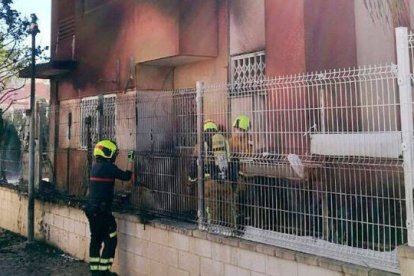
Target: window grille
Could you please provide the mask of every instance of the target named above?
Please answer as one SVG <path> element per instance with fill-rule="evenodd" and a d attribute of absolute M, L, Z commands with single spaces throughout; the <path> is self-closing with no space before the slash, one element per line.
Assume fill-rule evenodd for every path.
<path fill-rule="evenodd" d="M 91 119 L 91 127 L 90 125 L 91 137 L 92 141 L 96 140 L 97 134 L 97 125 L 98 111 L 99 101 L 98 97 L 92 97 L 90 98 L 85 98 L 81 100 L 81 109 L 80 107 L 81 113 L 81 147 L 83 148 L 87 148 L 88 141 L 87 140 L 87 131 L 86 118 L 90 117 Z"/>
<path fill-rule="evenodd" d="M 111 95 L 113 96 L 105 96 L 103 99 L 103 107 L 102 134 L 102 138 L 108 139 L 115 140 L 115 128 L 116 122 L 115 124 L 116 104 L 116 96 Z"/>
<path fill-rule="evenodd" d="M 176 123 L 175 132 L 175 146 L 179 148 L 189 148 L 193 147 L 196 143 L 196 120 L 197 116 L 196 103 L 196 95 L 195 91 L 179 91 L 174 94 L 173 100 L 174 106 L 174 110 Z"/>
<path fill-rule="evenodd" d="M 251 84 L 257 85 L 257 81 L 264 79 L 266 66 L 265 59 L 265 52 L 263 51 L 234 56 L 231 59 L 231 79 L 232 89 L 231 90 L 232 94 L 242 94 L 244 90 L 249 90 Z"/>
<path fill-rule="evenodd" d="M 81 147 L 86 149 L 87 145 L 87 131 L 86 118 L 91 117 L 91 139 L 92 144 L 96 143 L 100 139 L 110 139 L 115 140 L 116 134 L 115 128 L 116 100 L 116 95 L 107 95 L 103 97 L 91 97 L 85 98 L 81 100 Z"/>

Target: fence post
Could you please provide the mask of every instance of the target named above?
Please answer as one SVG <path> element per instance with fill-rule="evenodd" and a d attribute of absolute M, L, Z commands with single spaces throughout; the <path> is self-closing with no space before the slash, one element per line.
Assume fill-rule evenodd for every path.
<path fill-rule="evenodd" d="M 92 150 L 91 131 L 91 124 L 92 120 L 91 116 L 89 116 L 85 119 L 86 131 L 86 136 L 87 144 L 86 142 L 87 148 L 87 167 L 88 165 L 87 172 L 87 177 L 88 181 L 89 181 L 91 166 L 92 168 Z"/>
<path fill-rule="evenodd" d="M 408 246 L 414 246 L 414 227 L 413 190 L 413 183 L 414 179 L 413 174 L 414 154 L 413 149 L 413 124 L 412 93 L 410 70 L 410 61 L 408 35 L 408 31 L 406 27 L 396 28 L 396 41 L 398 72 L 398 79 L 400 103 L 401 126 L 402 134 L 403 161 L 404 177 L 406 204 L 406 221 L 408 241 Z"/>
<path fill-rule="evenodd" d="M 198 180 L 198 222 L 199 228 L 203 228 L 205 219 L 205 212 L 204 189 L 204 171 L 203 148 L 203 101 L 204 83 L 200 81 L 197 81 L 196 86 L 196 95 L 197 117 L 197 143 L 198 149 L 197 164 L 198 172 L 197 170 Z"/>
<path fill-rule="evenodd" d="M 36 103 L 37 119 L 38 121 L 37 130 L 38 146 L 37 144 L 38 159 L 37 161 L 38 165 L 37 170 L 38 168 L 37 175 L 37 187 L 40 191 L 40 187 L 42 178 L 42 149 L 43 151 L 42 144 L 43 129 L 42 122 L 42 113 L 41 106 L 39 102 Z"/>
<path fill-rule="evenodd" d="M 97 116 L 98 120 L 97 121 L 97 130 L 96 132 L 98 136 L 98 141 L 102 140 L 103 138 L 103 116 L 104 98 L 102 94 L 100 94 L 98 99 Z M 108 138 L 107 136 L 106 138 Z"/>

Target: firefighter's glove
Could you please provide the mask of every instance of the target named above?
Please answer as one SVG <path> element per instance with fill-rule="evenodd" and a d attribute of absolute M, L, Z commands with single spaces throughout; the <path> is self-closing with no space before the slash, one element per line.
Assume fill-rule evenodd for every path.
<path fill-rule="evenodd" d="M 192 184 L 196 183 L 197 182 L 197 178 L 193 178 L 189 176 L 188 179 L 189 183 Z"/>
<path fill-rule="evenodd" d="M 129 151 L 128 154 L 128 161 L 129 163 L 133 163 L 135 159 L 135 152 L 133 151 Z"/>

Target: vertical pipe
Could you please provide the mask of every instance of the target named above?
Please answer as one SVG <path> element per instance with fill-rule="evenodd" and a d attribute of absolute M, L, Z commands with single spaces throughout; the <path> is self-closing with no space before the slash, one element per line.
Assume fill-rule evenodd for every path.
<path fill-rule="evenodd" d="M 204 189 L 204 174 L 203 170 L 204 166 L 203 153 L 203 97 L 204 83 L 200 81 L 197 81 L 196 86 L 196 94 L 197 116 L 197 139 L 198 153 L 197 160 L 198 172 L 197 170 L 198 178 L 198 220 L 199 228 L 204 225 L 205 215 Z"/>
<path fill-rule="evenodd" d="M 396 33 L 398 74 L 398 79 L 400 102 L 401 128 L 402 132 L 403 163 L 406 204 L 406 212 L 407 216 L 406 221 L 408 241 L 408 246 L 414 246 L 414 229 L 413 224 L 414 220 L 413 203 L 413 167 L 414 161 L 413 159 L 414 155 L 412 142 L 413 140 L 413 117 L 411 88 L 410 65 L 408 35 L 407 27 L 400 27 L 396 29 Z"/>
<path fill-rule="evenodd" d="M 326 132 L 325 117 L 326 117 L 325 110 L 325 91 L 322 87 L 319 91 L 321 93 L 319 93 L 320 111 L 320 128 L 322 133 L 324 133 Z"/>
<path fill-rule="evenodd" d="M 35 118 L 36 114 L 34 108 L 35 110 L 35 70 L 36 40 L 36 36 L 39 31 L 37 23 L 37 18 L 35 14 L 31 15 L 32 20 L 30 28 L 31 38 L 32 36 L 31 55 L 31 81 L 30 104 L 30 128 L 29 151 L 29 174 L 28 197 L 28 201 L 27 226 L 28 236 L 27 240 L 30 244 L 34 239 L 34 177 L 35 148 L 34 138 L 35 126 Z"/>

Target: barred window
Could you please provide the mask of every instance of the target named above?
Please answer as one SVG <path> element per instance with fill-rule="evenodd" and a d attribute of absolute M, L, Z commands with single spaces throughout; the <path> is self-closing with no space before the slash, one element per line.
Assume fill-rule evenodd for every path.
<path fill-rule="evenodd" d="M 100 139 L 110 139 L 115 140 L 116 134 L 115 128 L 116 104 L 116 95 L 106 95 L 102 97 L 92 97 L 82 98 L 80 107 L 81 115 L 81 148 L 87 148 L 87 133 L 88 129 L 87 128 L 86 120 L 89 116 L 91 119 L 91 124 L 90 128 L 92 144 L 96 143 Z"/>
<path fill-rule="evenodd" d="M 115 128 L 116 122 L 115 124 L 116 116 L 116 96 L 112 95 L 108 95 L 110 96 L 104 96 L 103 101 L 103 109 L 102 118 L 103 116 L 102 125 L 102 138 L 114 140 L 116 135 Z"/>
<path fill-rule="evenodd" d="M 258 81 L 264 79 L 266 66 L 265 61 L 265 53 L 266 52 L 262 51 L 252 53 L 239 55 L 231 57 L 231 83 L 232 85 L 231 94 L 235 95 L 242 94 L 244 90 L 249 90 L 250 85 L 256 85 Z"/>
<path fill-rule="evenodd" d="M 91 124 L 90 129 L 92 142 L 93 140 L 94 142 L 97 136 L 97 123 L 98 113 L 99 99 L 98 97 L 88 97 L 90 98 L 85 98 L 81 100 L 80 108 L 81 118 L 81 147 L 83 148 L 87 148 L 87 127 L 86 120 L 89 116 L 91 119 Z"/>
<path fill-rule="evenodd" d="M 175 117 L 175 146 L 179 148 L 192 148 L 196 144 L 197 132 L 197 120 L 196 95 L 195 91 L 182 91 L 178 90 L 174 92 L 173 100 Z"/>

